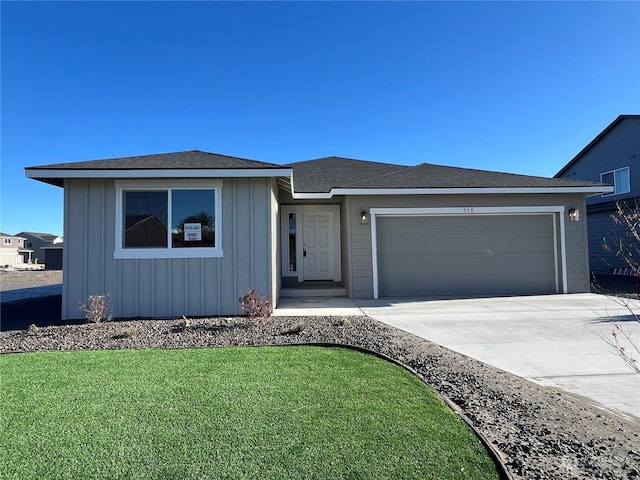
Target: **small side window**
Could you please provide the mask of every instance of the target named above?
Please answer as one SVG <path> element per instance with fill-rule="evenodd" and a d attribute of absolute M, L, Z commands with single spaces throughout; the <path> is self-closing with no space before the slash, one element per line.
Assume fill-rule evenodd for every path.
<path fill-rule="evenodd" d="M 622 194 L 630 192 L 630 180 L 629 167 L 626 167 L 614 170 L 607 172 L 601 174 L 601 183 L 609 184 L 614 186 L 614 192 L 610 193 L 602 194 L 602 196 L 609 196 Z"/>

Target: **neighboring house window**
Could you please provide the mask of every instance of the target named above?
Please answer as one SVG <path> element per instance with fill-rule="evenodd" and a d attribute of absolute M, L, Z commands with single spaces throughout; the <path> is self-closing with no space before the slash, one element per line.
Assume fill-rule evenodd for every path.
<path fill-rule="evenodd" d="M 630 184 L 629 167 L 622 168 L 607 172 L 601 174 L 601 182 L 604 183 L 614 185 L 614 192 L 605 194 L 602 194 L 602 196 L 616 195 L 630 192 Z"/>
<path fill-rule="evenodd" d="M 170 183 L 124 181 L 116 183 L 117 192 L 116 219 L 116 243 L 115 258 L 181 258 L 214 257 L 222 256 L 221 241 L 221 181 L 178 181 Z"/>
<path fill-rule="evenodd" d="M 10 245 L 12 244 L 12 240 L 9 238 L 4 238 L 3 240 L 3 244 L 6 245 Z"/>

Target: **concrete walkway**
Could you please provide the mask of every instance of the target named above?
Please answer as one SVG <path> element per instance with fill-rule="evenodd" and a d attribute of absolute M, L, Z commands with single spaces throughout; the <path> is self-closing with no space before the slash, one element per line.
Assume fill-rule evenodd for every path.
<path fill-rule="evenodd" d="M 608 297 L 594 294 L 573 294 L 517 297 L 436 300 L 410 299 L 358 300 L 354 302 L 348 299 L 283 299 L 276 310 L 275 315 L 356 315 L 361 313 L 471 357 L 542 385 L 559 389 L 626 416 L 640 422 L 640 375 L 634 374 L 603 340 L 610 337 L 616 321 L 624 331 L 631 333 L 635 345 L 640 345 L 640 324 L 633 320 L 628 309 Z"/>

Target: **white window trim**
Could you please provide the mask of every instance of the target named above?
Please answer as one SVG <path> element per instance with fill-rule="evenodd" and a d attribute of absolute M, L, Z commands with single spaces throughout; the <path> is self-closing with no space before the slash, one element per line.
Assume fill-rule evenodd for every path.
<path fill-rule="evenodd" d="M 601 183 L 605 183 L 603 180 L 603 176 L 609 174 L 613 174 L 613 191 L 608 193 L 602 193 L 601 196 L 603 197 L 607 197 L 615 195 L 618 195 L 630 192 L 630 177 L 629 166 L 624 167 L 604 172 L 600 174 L 600 179 Z M 625 191 L 618 191 L 616 187 L 615 177 L 617 172 L 627 170 L 627 177 L 629 181 L 629 189 Z"/>
<path fill-rule="evenodd" d="M 377 216 L 466 216 L 485 215 L 553 215 L 559 219 L 560 235 L 560 258 L 557 258 L 557 234 L 554 220 L 554 251 L 556 274 L 556 293 L 568 294 L 567 263 L 565 219 L 565 206 L 525 206 L 503 207 L 483 207 L 470 206 L 466 207 L 420 208 L 369 208 L 370 217 L 372 252 L 373 282 L 373 289 L 374 299 L 379 299 L 379 272 L 377 256 Z"/>
<path fill-rule="evenodd" d="M 114 259 L 151 259 L 174 258 L 196 258 L 223 257 L 222 242 L 222 194 L 223 180 L 216 180 L 187 180 L 157 181 L 124 180 L 115 182 L 116 191 L 115 236 L 115 244 Z M 165 190 L 169 192 L 178 189 L 210 189 L 215 191 L 215 233 L 216 247 L 172 248 L 137 248 L 127 249 L 123 248 L 123 192 L 127 190 L 143 191 L 148 190 Z M 168 199 L 168 220 L 170 224 L 171 217 L 171 195 Z"/>
<path fill-rule="evenodd" d="M 10 238 L 4 238 L 3 240 L 3 244 L 6 245 L 11 245 L 12 243 L 12 239 Z"/>

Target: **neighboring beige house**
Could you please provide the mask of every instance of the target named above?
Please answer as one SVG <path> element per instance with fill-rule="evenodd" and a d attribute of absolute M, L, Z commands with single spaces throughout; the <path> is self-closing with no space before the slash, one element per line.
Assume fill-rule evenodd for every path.
<path fill-rule="evenodd" d="M 64 255 L 62 319 L 81 318 L 77 305 L 93 294 L 110 294 L 116 317 L 165 317 L 242 314 L 238 298 L 251 289 L 271 296 L 275 307 L 281 295 L 308 295 L 314 286 L 334 287 L 333 293 L 355 298 L 536 294 L 589 292 L 589 278 L 586 211 L 586 196 L 614 192 L 611 186 L 578 180 L 537 177 L 426 164 L 411 166 L 332 157 L 281 165 L 197 151 L 27 167 L 25 176 L 64 188 L 64 244 L 70 255 Z"/>
<path fill-rule="evenodd" d="M 46 263 L 51 263 L 51 267 L 56 267 L 59 263 L 59 267 L 54 269 L 61 269 L 61 250 L 63 241 L 62 237 L 53 234 L 36 232 L 21 232 L 16 235 L 25 239 L 25 247 L 32 250 L 31 256 L 24 259 L 24 263 L 45 264 L 47 269 L 53 269 Z M 59 261 L 53 256 L 55 251 L 60 257 Z"/>
<path fill-rule="evenodd" d="M 15 267 L 23 266 L 26 262 L 24 260 L 24 255 L 31 255 L 32 250 L 25 248 L 25 238 L 18 235 L 9 235 L 4 233 L 0 233 L 0 268 Z"/>

